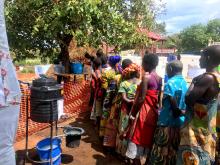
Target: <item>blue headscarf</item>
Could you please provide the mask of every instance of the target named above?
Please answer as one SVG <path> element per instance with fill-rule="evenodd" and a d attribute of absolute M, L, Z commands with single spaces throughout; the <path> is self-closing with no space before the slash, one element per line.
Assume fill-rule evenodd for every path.
<path fill-rule="evenodd" d="M 168 63 L 177 59 L 176 56 L 177 55 L 172 54 L 168 54 L 167 59 L 167 61 Z M 165 74 L 164 81 L 164 83 L 167 83 L 168 79 L 169 79 L 167 75 L 168 74 Z"/>
<path fill-rule="evenodd" d="M 113 56 L 110 56 L 108 59 L 110 65 L 114 66 L 121 61 L 121 56 L 117 55 Z"/>
<path fill-rule="evenodd" d="M 177 59 L 176 57 L 177 56 L 173 54 L 169 54 L 167 58 L 167 62 L 169 62 L 173 61 Z"/>

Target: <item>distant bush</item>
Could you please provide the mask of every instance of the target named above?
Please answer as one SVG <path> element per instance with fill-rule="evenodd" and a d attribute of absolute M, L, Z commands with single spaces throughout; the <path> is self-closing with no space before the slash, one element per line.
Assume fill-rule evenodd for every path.
<path fill-rule="evenodd" d="M 29 68 L 25 68 L 20 72 L 23 73 L 35 73 L 34 67 L 27 67 Z"/>
<path fill-rule="evenodd" d="M 17 61 L 16 60 L 15 65 L 20 66 L 29 66 L 40 65 L 48 63 L 46 62 L 42 62 L 42 60 L 37 58 L 35 59 L 28 59 Z"/>

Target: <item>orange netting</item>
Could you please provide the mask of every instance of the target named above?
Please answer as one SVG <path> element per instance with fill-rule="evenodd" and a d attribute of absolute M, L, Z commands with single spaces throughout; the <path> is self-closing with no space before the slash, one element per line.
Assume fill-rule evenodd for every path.
<path fill-rule="evenodd" d="M 68 82 L 64 84 L 64 113 L 66 113 L 70 118 L 73 117 L 78 114 L 88 111 L 88 104 L 90 95 L 89 88 L 89 83 L 85 81 L 80 81 L 80 83 L 78 83 Z M 28 108 L 28 112 L 30 112 L 30 90 L 27 85 L 21 85 L 21 89 L 23 96 L 22 94 L 20 109 L 20 114 L 19 123 L 18 127 L 16 141 L 20 140 L 25 137 L 26 129 L 26 108 Z M 29 135 L 30 135 L 45 128 L 49 126 L 48 124 L 37 123 L 31 120 L 29 120 Z"/>

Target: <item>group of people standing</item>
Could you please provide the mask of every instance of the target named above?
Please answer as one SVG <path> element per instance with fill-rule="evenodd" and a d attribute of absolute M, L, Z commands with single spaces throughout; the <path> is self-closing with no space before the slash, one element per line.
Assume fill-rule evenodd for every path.
<path fill-rule="evenodd" d="M 220 164 L 220 114 L 219 91 L 219 74 L 216 69 L 220 63 L 220 46 L 211 46 L 204 49 L 201 55 L 200 66 L 206 69 L 205 73 L 193 79 L 192 83 L 189 87 L 185 79 L 182 74 L 183 66 L 181 60 L 175 60 L 168 63 L 166 67 L 166 73 L 168 77 L 168 81 L 163 85 L 161 77 L 155 72 L 159 61 L 158 55 L 146 53 L 143 58 L 141 67 L 134 63 L 128 59 L 124 59 L 121 63 L 121 57 L 117 55 L 107 57 L 100 51 L 97 52 L 97 57 L 91 61 L 93 69 L 91 84 L 91 95 L 90 104 L 92 108 L 90 119 L 94 120 L 99 131 L 99 135 L 104 147 L 111 152 L 115 152 L 127 162 L 136 165 L 140 165 L 142 156 L 146 158 L 145 164 L 154 165 L 203 165 Z"/>

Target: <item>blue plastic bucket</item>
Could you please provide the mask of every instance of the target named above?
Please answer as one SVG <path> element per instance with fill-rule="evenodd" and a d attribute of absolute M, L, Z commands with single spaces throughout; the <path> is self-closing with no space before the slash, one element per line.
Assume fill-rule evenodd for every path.
<path fill-rule="evenodd" d="M 82 74 L 83 72 L 83 64 L 79 62 L 73 62 L 75 63 L 71 63 L 71 70 L 73 74 Z"/>
<path fill-rule="evenodd" d="M 42 163 L 42 165 L 50 165 L 50 138 L 46 138 L 46 139 L 41 140 L 43 141 L 38 142 L 36 147 L 37 151 L 38 154 L 42 162 L 43 161 L 49 161 L 46 163 Z M 60 165 L 61 163 L 61 139 L 57 138 L 53 138 L 55 139 L 52 139 L 52 155 L 53 165 Z"/>

